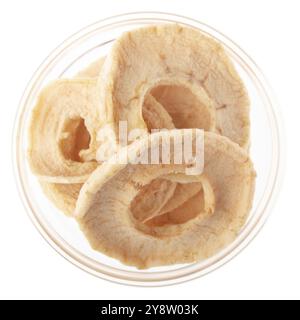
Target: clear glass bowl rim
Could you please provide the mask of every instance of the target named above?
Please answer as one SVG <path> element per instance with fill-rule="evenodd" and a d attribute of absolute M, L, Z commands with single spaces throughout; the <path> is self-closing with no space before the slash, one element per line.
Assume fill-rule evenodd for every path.
<path fill-rule="evenodd" d="M 169 13 L 148 11 L 150 12 L 136 12 L 117 15 L 101 20 L 82 29 L 61 43 L 44 61 L 36 71 L 27 86 L 21 99 L 15 121 L 13 140 L 13 155 L 14 169 L 18 190 L 25 208 L 31 220 L 44 239 L 61 255 L 76 266 L 100 278 L 123 284 L 142 286 L 159 286 L 176 284 L 200 277 L 218 268 L 228 262 L 246 247 L 252 241 L 264 224 L 276 197 L 282 176 L 282 129 L 277 102 L 264 75 L 252 59 L 236 44 L 225 35 L 206 24 L 184 16 Z M 22 167 L 21 147 L 20 143 L 22 135 L 26 134 L 25 129 L 24 114 L 28 106 L 29 97 L 33 94 L 33 88 L 49 69 L 58 61 L 65 50 L 69 50 L 84 38 L 89 37 L 92 33 L 116 25 L 135 21 L 156 23 L 165 22 L 175 22 L 195 27 L 217 39 L 245 65 L 261 95 L 268 114 L 273 143 L 272 147 L 273 161 L 267 186 L 261 201 L 255 210 L 260 213 L 243 230 L 236 240 L 216 255 L 207 260 L 189 265 L 179 270 L 150 273 L 130 272 L 112 268 L 88 258 L 70 246 L 52 230 L 41 222 L 31 203 L 32 200 L 28 192 L 29 187 L 26 183 Z"/>

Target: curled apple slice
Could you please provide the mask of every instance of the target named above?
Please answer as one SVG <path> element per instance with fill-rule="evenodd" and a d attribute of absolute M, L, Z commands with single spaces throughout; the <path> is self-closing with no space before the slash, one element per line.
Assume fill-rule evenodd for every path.
<path fill-rule="evenodd" d="M 96 81 L 92 79 L 75 79 L 71 80 L 58 80 L 53 82 L 42 90 L 32 114 L 29 133 L 29 141 L 28 156 L 30 165 L 33 172 L 42 180 L 57 183 L 80 183 L 85 181 L 89 175 L 96 167 L 97 163 L 93 160 L 98 146 L 96 139 L 97 131 L 100 125 L 100 115 L 98 105 Z"/>
<path fill-rule="evenodd" d="M 142 107 L 146 96 L 150 94 L 163 105 L 173 119 L 175 127 L 186 128 L 194 127 L 209 130 L 215 130 L 243 147 L 247 148 L 249 140 L 249 103 L 248 96 L 242 81 L 222 46 L 211 38 L 194 29 L 176 24 L 164 24 L 128 31 L 116 40 L 104 63 L 99 77 L 100 103 L 106 124 L 109 123 L 115 134 L 115 142 L 118 143 L 118 121 L 123 120 L 128 121 L 128 131 L 138 128 L 145 129 L 146 125 L 142 115 Z"/>

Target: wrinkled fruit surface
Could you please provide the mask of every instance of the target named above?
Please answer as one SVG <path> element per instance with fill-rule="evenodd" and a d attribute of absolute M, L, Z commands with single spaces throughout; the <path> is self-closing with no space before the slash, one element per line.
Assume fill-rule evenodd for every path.
<path fill-rule="evenodd" d="M 140 269 L 173 264 L 194 262 L 209 258 L 235 239 L 248 217 L 252 203 L 255 181 L 255 173 L 248 152 L 250 131 L 249 108 L 249 99 L 243 83 L 223 47 L 213 39 L 196 30 L 176 24 L 161 24 L 142 28 L 126 32 L 117 39 L 106 57 L 101 57 L 80 71 L 71 79 L 59 79 L 52 82 L 41 91 L 32 113 L 29 129 L 28 161 L 32 171 L 38 178 L 44 194 L 60 211 L 77 220 L 80 227 L 93 249 L 117 259 L 123 263 Z M 195 137 L 198 129 L 204 129 L 204 172 L 200 175 L 186 175 L 186 169 L 190 164 L 116 164 L 109 161 L 116 155 L 112 152 L 108 161 L 99 160 L 98 153 L 102 146 L 109 150 L 119 150 L 120 154 L 149 152 L 149 143 L 157 141 L 157 129 L 164 129 L 163 135 L 176 143 L 178 135 L 189 134 Z M 143 129 L 144 133 L 120 149 L 118 121 L 126 121 L 128 130 Z M 99 139 L 99 133 L 107 125 L 111 130 L 108 140 Z"/>
<path fill-rule="evenodd" d="M 142 188 L 157 179 L 169 174 L 185 172 L 186 165 L 121 165 L 104 163 L 96 169 L 82 188 L 76 205 L 76 216 L 83 232 L 93 248 L 119 260 L 126 264 L 135 266 L 139 268 L 146 268 L 170 264 L 191 262 L 204 259 L 214 254 L 234 239 L 247 217 L 252 203 L 255 175 L 251 161 L 247 153 L 227 138 L 211 133 L 205 133 L 205 167 L 202 176 L 202 190 L 171 213 L 165 213 L 166 218 L 162 219 L 155 218 L 144 223 L 136 219 L 131 210 L 131 203 Z M 142 139 L 133 143 L 129 148 L 134 153 L 138 150 L 143 153 L 146 143 Z M 180 130 L 170 130 L 164 133 L 174 139 Z M 143 139 L 155 140 L 155 133 Z"/>

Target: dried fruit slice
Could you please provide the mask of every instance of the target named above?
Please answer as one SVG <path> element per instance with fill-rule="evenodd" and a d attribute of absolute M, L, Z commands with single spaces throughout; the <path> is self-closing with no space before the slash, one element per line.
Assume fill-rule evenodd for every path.
<path fill-rule="evenodd" d="M 72 216 L 74 211 L 79 192 L 82 186 L 82 183 L 74 184 L 67 184 L 51 183 L 43 181 L 40 181 L 40 184 L 44 193 L 53 204 L 60 210 L 68 216 Z M 103 57 L 93 62 L 84 69 L 78 72 L 74 78 L 96 78 L 99 74 L 103 63 L 105 58 Z"/>
<path fill-rule="evenodd" d="M 170 235 L 161 235 L 167 226 L 161 226 L 162 233 L 158 236 L 144 232 L 137 227 L 136 221 L 130 212 L 130 204 L 142 187 L 154 179 L 174 173 L 184 173 L 188 165 L 162 165 L 118 164 L 106 163 L 97 168 L 81 189 L 75 212 L 81 228 L 93 248 L 119 260 L 126 264 L 141 268 L 180 263 L 186 263 L 207 258 L 211 256 L 233 240 L 245 222 L 251 207 L 254 189 L 255 175 L 251 161 L 247 153 L 236 144 L 224 137 L 208 132 L 205 135 L 205 160 L 204 175 L 209 183 L 208 194 L 213 192 L 213 198 L 209 195 L 207 207 L 211 207 L 211 200 L 214 199 L 214 210 L 204 219 L 200 215 L 182 224 L 178 224 L 180 229 L 178 233 Z M 126 150 L 133 154 L 147 154 L 157 134 L 153 134 L 143 139 L 135 141 Z M 181 134 L 181 130 L 170 130 L 164 135 L 169 135 L 173 142 L 178 141 L 175 135 Z M 206 208 L 206 203 L 201 207 Z M 197 130 L 192 131 L 197 134 Z"/>
<path fill-rule="evenodd" d="M 68 216 L 72 216 L 74 211 L 79 192 L 82 186 L 82 183 L 74 184 L 69 184 L 53 183 L 42 181 L 40 181 L 41 186 L 44 193 L 53 204 L 61 211 Z M 105 58 L 104 57 L 95 61 L 89 65 L 84 69 L 78 72 L 74 78 L 96 78 L 99 74 L 103 63 Z"/>
<path fill-rule="evenodd" d="M 180 127 L 185 126 L 194 113 L 196 119 L 202 119 L 197 115 L 202 114 L 203 119 L 211 119 L 212 123 L 204 127 L 213 127 L 213 119 L 215 118 L 216 130 L 229 138 L 243 147 L 247 147 L 249 138 L 249 103 L 247 94 L 243 84 L 233 65 L 220 44 L 196 30 L 178 25 L 170 24 L 164 24 L 134 30 L 125 33 L 115 42 L 109 55 L 105 61 L 99 79 L 101 84 L 100 93 L 102 112 L 106 123 L 110 123 L 115 134 L 115 141 L 118 141 L 118 120 L 128 120 L 128 131 L 137 128 L 145 129 L 146 125 L 142 117 L 142 106 L 147 94 L 152 93 L 158 101 L 167 102 L 172 102 L 170 106 L 166 106 L 170 114 Z M 176 100 L 182 91 L 189 94 L 188 103 L 177 103 Z M 187 118 L 181 117 L 187 107 Z M 194 107 L 193 113 L 189 112 L 191 103 Z M 206 124 L 206 120 L 201 122 L 198 126 Z"/>
<path fill-rule="evenodd" d="M 58 80 L 53 82 L 42 90 L 32 114 L 29 133 L 29 149 L 28 151 L 29 161 L 32 171 L 42 180 L 57 183 L 77 183 L 84 182 L 91 172 L 96 168 L 97 164 L 95 161 L 86 161 L 94 158 L 97 148 L 96 134 L 100 124 L 100 115 L 98 107 L 97 90 L 96 81 L 91 79 L 76 79 L 71 80 Z"/>

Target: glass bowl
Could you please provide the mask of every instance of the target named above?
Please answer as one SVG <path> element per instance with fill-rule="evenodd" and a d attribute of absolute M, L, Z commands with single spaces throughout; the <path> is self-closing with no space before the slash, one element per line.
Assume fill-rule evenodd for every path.
<path fill-rule="evenodd" d="M 274 198 L 279 181 L 279 175 L 281 159 L 278 117 L 273 97 L 262 73 L 248 55 L 222 33 L 205 24 L 189 18 L 172 14 L 153 12 L 139 12 L 121 15 L 102 20 L 83 29 L 72 36 L 55 49 L 42 64 L 38 69 L 29 83 L 21 101 L 16 121 L 14 136 L 14 156 L 16 177 L 21 197 L 31 219 L 41 234 L 52 247 L 69 261 L 84 270 L 101 278 L 125 284 L 148 286 L 154 286 L 174 284 L 202 276 L 215 269 L 227 262 L 243 249 L 255 236 L 265 221 Z M 207 260 L 186 265 L 179 265 L 163 267 L 142 271 L 123 265 L 117 261 L 92 250 L 73 219 L 66 217 L 53 206 L 44 195 L 35 177 L 30 171 L 26 158 L 28 125 L 31 111 L 35 103 L 40 90 L 53 79 L 72 76 L 98 58 L 106 55 L 115 39 L 125 31 L 150 24 L 174 22 L 193 27 L 222 43 L 234 63 L 248 90 L 251 101 L 251 155 L 257 172 L 256 191 L 252 210 L 245 225 L 234 242 L 215 255 Z"/>

